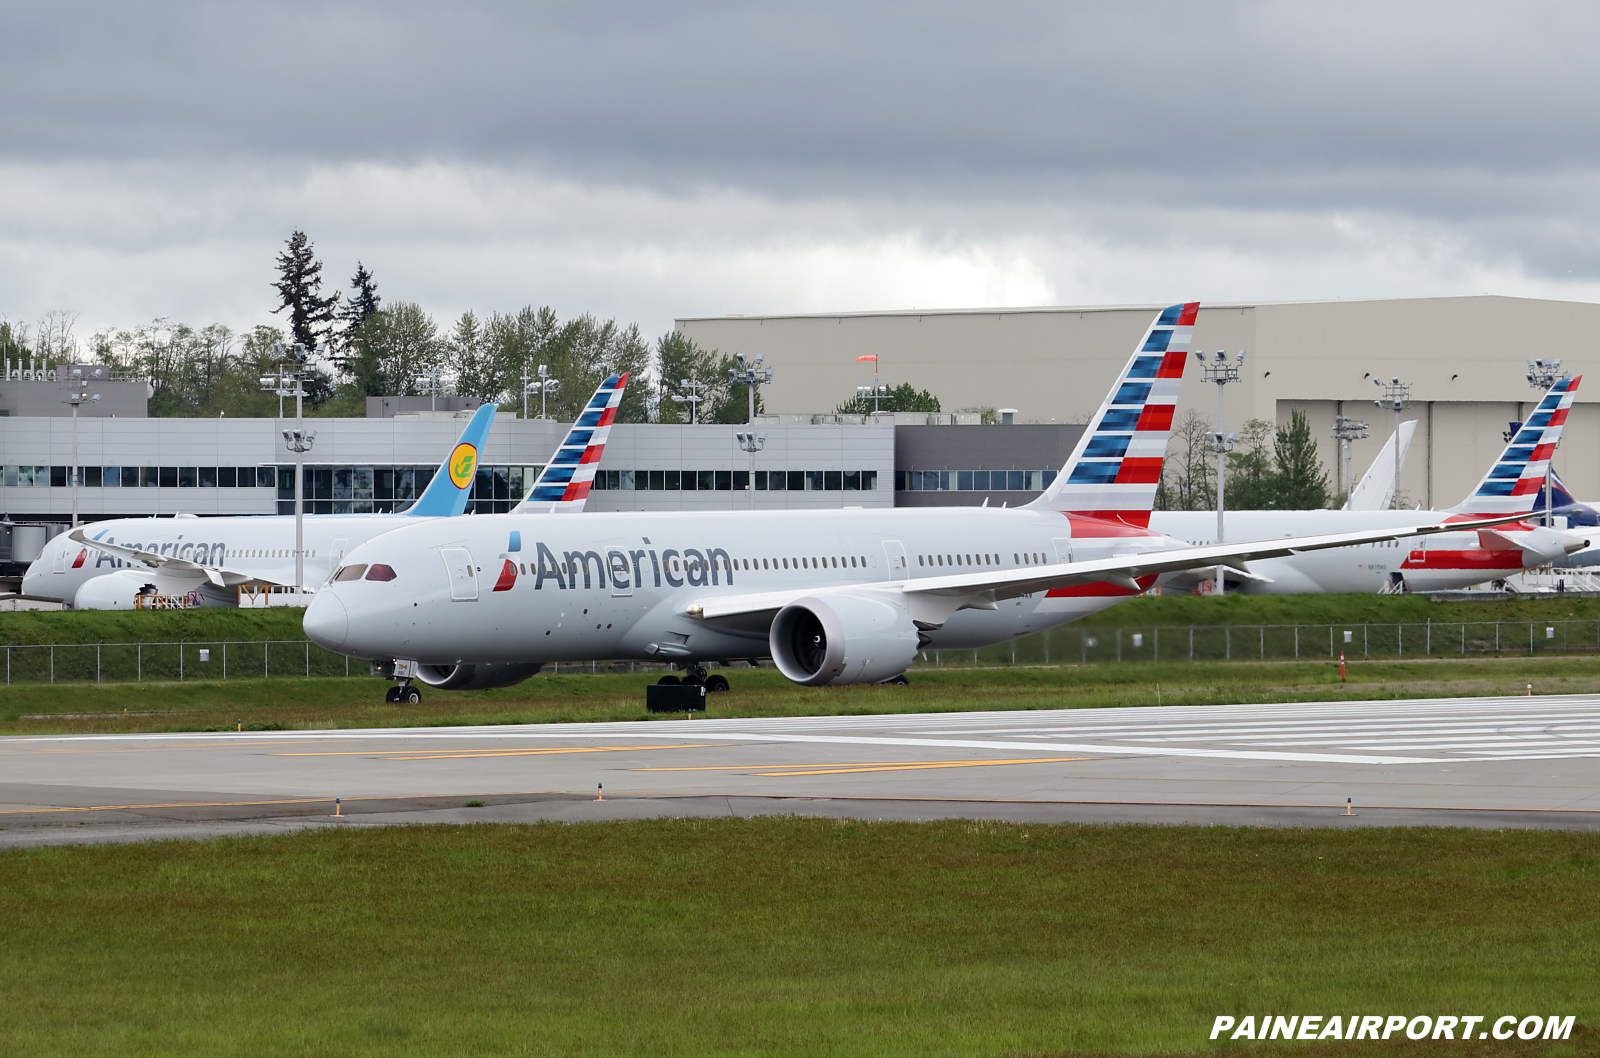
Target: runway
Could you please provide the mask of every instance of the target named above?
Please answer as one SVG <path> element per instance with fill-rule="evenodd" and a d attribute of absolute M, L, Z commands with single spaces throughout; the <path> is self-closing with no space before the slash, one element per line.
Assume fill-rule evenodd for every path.
<path fill-rule="evenodd" d="M 1600 829 L 1600 697 L 1586 695 L 1337 703 L 672 721 L 344 731 L 31 737 L 0 739 L 0 845 L 124 840 L 407 822 L 612 819 L 668 815 L 820 814 L 882 819 L 970 817 L 1055 821 L 1341 826 L 1408 825 Z"/>

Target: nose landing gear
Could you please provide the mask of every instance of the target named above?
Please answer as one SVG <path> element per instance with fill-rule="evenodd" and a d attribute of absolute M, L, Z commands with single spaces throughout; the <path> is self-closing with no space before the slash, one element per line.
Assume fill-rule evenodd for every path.
<path fill-rule="evenodd" d="M 420 690 L 410 683 L 416 672 L 416 661 L 402 660 L 373 661 L 371 665 L 372 675 L 394 680 L 396 685 L 387 690 L 385 696 L 386 703 L 415 705 L 421 702 Z"/>
<path fill-rule="evenodd" d="M 384 700 L 388 703 L 415 705 L 420 703 L 421 695 L 419 690 L 407 681 L 401 684 L 388 689 Z"/>

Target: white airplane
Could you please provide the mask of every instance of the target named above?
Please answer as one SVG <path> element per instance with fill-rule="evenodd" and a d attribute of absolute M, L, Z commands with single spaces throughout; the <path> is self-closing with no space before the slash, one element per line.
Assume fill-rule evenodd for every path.
<path fill-rule="evenodd" d="M 1425 519 L 1385 530 L 1196 547 L 1147 528 L 1198 304 L 1173 305 L 1156 316 L 1061 474 L 1037 500 L 1022 508 L 902 508 L 887 510 L 601 513 L 570 519 L 508 514 L 403 526 L 354 549 L 307 609 L 303 627 L 314 642 L 347 655 L 395 662 L 389 700 L 420 701 L 414 680 L 437 687 L 508 685 L 526 678 L 548 661 L 629 658 L 674 661 L 710 690 L 727 689 L 726 678 L 704 672 L 704 660 L 771 657 L 785 676 L 806 686 L 900 680 L 918 649 L 988 645 L 1061 624 L 1139 594 L 1164 572 L 1443 531 Z"/>
<path fill-rule="evenodd" d="M 292 585 L 294 581 L 294 519 L 290 516 L 244 516 L 204 518 L 181 515 L 174 518 L 121 519 L 95 523 L 57 538 L 30 567 L 24 579 L 24 592 L 68 600 L 75 609 L 133 609 L 140 594 L 183 595 L 193 592 L 208 606 L 235 606 L 239 585 Z M 307 586 L 313 588 L 331 574 L 348 548 L 413 520 L 453 517 L 462 514 L 496 411 L 495 405 L 481 405 L 416 503 L 399 514 L 303 516 Z M 577 495 L 554 506 L 581 511 L 606 432 L 575 424 L 528 495 L 547 493 L 553 480 L 574 478 L 570 460 L 582 460 L 579 486 L 566 486 Z M 592 397 L 583 417 L 614 417 L 628 377 L 624 375 L 607 378 Z M 525 499 L 516 510 L 529 507 Z"/>
<path fill-rule="evenodd" d="M 1261 561 L 1224 573 L 1231 587 L 1245 594 L 1366 593 L 1403 589 L 1420 592 L 1464 588 L 1558 561 L 1589 545 L 1587 537 L 1561 529 L 1522 522 L 1491 530 L 1461 528 L 1427 540 L 1394 539 Z M 1511 437 L 1504 451 L 1469 497 L 1447 511 L 1334 510 L 1226 512 L 1224 530 L 1227 537 L 1244 540 L 1385 529 L 1420 521 L 1475 523 L 1485 517 L 1530 513 L 1540 497 L 1545 475 L 1582 377 L 1559 380 L 1541 400 L 1536 412 Z M 1151 528 L 1194 545 L 1216 544 L 1215 512 L 1154 512 Z M 1163 582 L 1187 585 L 1212 577 L 1214 571 L 1195 569 Z"/>

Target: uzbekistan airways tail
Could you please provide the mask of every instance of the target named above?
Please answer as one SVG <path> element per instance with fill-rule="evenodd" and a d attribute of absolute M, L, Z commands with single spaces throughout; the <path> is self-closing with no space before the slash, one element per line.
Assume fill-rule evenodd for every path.
<path fill-rule="evenodd" d="M 1520 521 L 1495 530 L 1457 530 L 1424 539 L 1395 539 L 1258 562 L 1226 574 L 1245 594 L 1376 592 L 1400 589 L 1422 592 L 1466 587 L 1551 563 L 1588 545 L 1581 535 Z M 1582 377 L 1562 380 L 1553 385 L 1471 494 L 1449 511 L 1239 511 L 1226 514 L 1225 531 L 1230 538 L 1257 539 L 1295 535 L 1384 529 L 1419 521 L 1458 523 L 1531 512 Z M 1201 512 L 1155 512 L 1151 526 L 1194 545 L 1215 543 L 1216 514 Z M 1182 586 L 1213 574 L 1195 569 L 1170 580 Z"/>
<path fill-rule="evenodd" d="M 63 599 L 77 609 L 132 609 L 139 594 L 194 594 L 207 606 L 235 606 L 240 584 L 289 585 L 294 579 L 294 524 L 291 516 L 181 517 L 128 519 L 97 523 L 58 538 L 27 570 L 26 592 Z M 480 407 L 417 501 L 402 513 L 371 515 L 305 515 L 306 584 L 313 588 L 331 573 L 349 548 L 413 520 L 451 517 L 462 514 L 496 411 L 494 404 Z M 590 402 L 619 400 L 626 379 L 608 378 Z M 551 460 L 561 459 L 579 435 L 591 433 L 574 427 Z M 603 436 L 592 447 L 590 477 Z M 578 496 L 572 509 L 581 509 L 583 498 Z"/>
<path fill-rule="evenodd" d="M 722 676 L 706 679 L 706 660 L 771 657 L 787 678 L 809 685 L 897 680 L 920 648 L 996 643 L 1081 617 L 1141 592 L 1165 572 L 1449 530 L 1424 518 L 1386 530 L 1195 547 L 1147 528 L 1198 304 L 1188 303 L 1161 311 L 1143 337 L 1062 473 L 1044 494 L 1028 507 L 801 511 L 597 513 L 574 519 L 512 513 L 402 526 L 355 549 L 313 600 L 303 620 L 307 635 L 325 647 L 382 664 L 403 683 L 390 696 L 419 701 L 412 678 L 443 687 L 504 685 L 525 678 L 548 661 L 631 658 L 676 661 L 691 681 L 726 687 Z"/>

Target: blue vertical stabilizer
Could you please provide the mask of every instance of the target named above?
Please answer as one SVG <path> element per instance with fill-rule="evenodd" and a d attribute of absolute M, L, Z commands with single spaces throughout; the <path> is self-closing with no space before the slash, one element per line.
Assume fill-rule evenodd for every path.
<path fill-rule="evenodd" d="M 448 517 L 462 514 L 476 475 L 482 449 L 486 441 L 497 409 L 496 405 L 487 403 L 480 406 L 421 496 L 411 507 L 399 513 L 409 517 Z"/>

